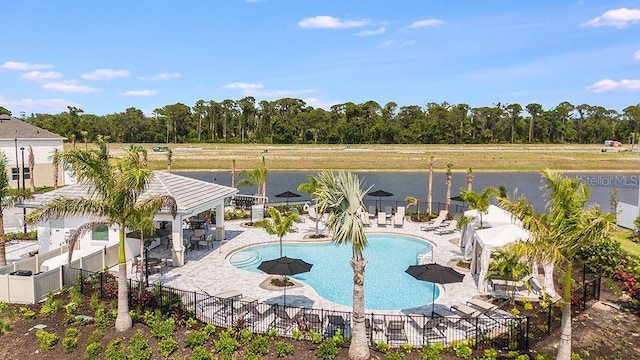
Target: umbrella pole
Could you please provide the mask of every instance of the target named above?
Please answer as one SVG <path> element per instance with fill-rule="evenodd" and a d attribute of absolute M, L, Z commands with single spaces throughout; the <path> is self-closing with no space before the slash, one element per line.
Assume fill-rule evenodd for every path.
<path fill-rule="evenodd" d="M 436 288 L 435 283 L 431 283 L 433 284 L 432 299 L 432 311 L 431 316 L 433 319 L 434 315 L 435 299 L 435 290 Z"/>
<path fill-rule="evenodd" d="M 288 276 L 284 275 L 284 292 L 283 303 L 283 307 L 286 308 L 286 293 L 287 281 L 287 277 Z"/>

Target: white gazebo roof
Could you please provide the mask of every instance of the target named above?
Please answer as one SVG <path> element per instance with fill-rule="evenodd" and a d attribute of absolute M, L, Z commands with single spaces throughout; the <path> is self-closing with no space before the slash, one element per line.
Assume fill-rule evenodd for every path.
<path fill-rule="evenodd" d="M 482 213 L 482 220 L 483 226 L 488 227 L 493 227 L 501 225 L 510 224 L 518 224 L 521 222 L 516 218 L 509 212 L 499 207 L 494 205 L 490 205 L 486 213 Z M 474 217 L 476 225 L 480 225 L 480 220 L 479 211 L 475 210 L 468 210 L 464 212 L 464 215 L 470 217 Z"/>
<path fill-rule="evenodd" d="M 507 224 L 490 228 L 478 230 L 475 233 L 476 239 L 483 249 L 493 249 L 500 248 L 508 244 L 518 241 L 526 241 L 531 237 L 530 232 L 517 225 L 511 224 Z"/>

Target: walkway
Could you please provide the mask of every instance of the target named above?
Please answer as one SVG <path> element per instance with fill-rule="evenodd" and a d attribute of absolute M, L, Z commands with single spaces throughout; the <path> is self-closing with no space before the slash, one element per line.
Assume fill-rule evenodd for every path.
<path fill-rule="evenodd" d="M 269 235 L 263 228 L 250 228 L 242 225 L 248 220 L 243 221 L 230 221 L 225 223 L 226 240 L 221 243 L 215 242 L 214 249 L 202 249 L 186 252 L 186 265 L 179 267 L 170 267 L 161 275 L 157 273 L 150 276 L 150 283 L 158 283 L 183 290 L 200 292 L 205 291 L 212 295 L 232 290 L 238 290 L 245 296 L 253 297 L 263 302 L 282 303 L 282 290 L 273 291 L 262 289 L 259 285 L 270 276 L 235 268 L 226 260 L 233 252 L 250 245 L 271 243 L 278 243 L 278 238 L 274 235 Z M 458 244 L 460 236 L 459 232 L 449 235 L 438 236 L 433 233 L 420 230 L 420 224 L 406 221 L 401 229 L 390 226 L 378 228 L 374 223 L 366 232 L 402 233 L 415 236 L 431 243 L 434 249 L 434 262 L 445 265 L 450 265 L 461 259 L 462 255 Z M 328 301 L 317 294 L 310 286 L 304 284 L 301 288 L 287 289 L 287 305 L 310 308 L 323 308 L 328 310 L 351 311 L 350 307 Z M 463 282 L 455 284 L 448 284 L 441 288 L 441 295 L 436 301 L 436 308 L 439 305 L 448 307 L 457 303 L 462 303 L 478 294 L 475 279 L 467 272 Z M 282 241 L 289 242 L 301 242 L 316 241 L 304 237 L 315 233 L 315 222 L 304 216 L 306 222 L 295 224 L 300 231 L 287 234 Z M 170 258 L 169 250 L 161 246 L 150 252 L 150 257 Z M 426 305 L 415 309 L 403 309 L 402 313 L 417 313 L 430 314 L 431 306 Z M 325 233 L 325 226 L 319 222 L 319 232 Z M 383 312 L 391 314 L 400 314 L 400 310 Z"/>

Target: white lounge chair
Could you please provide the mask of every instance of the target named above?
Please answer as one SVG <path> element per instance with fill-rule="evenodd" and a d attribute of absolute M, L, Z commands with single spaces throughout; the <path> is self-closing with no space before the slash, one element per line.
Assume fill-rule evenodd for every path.
<path fill-rule="evenodd" d="M 451 221 L 445 227 L 441 227 L 434 230 L 435 234 L 440 235 L 450 234 L 454 233 L 457 229 L 456 228 L 456 222 L 452 221 Z"/>
<path fill-rule="evenodd" d="M 400 206 L 399 208 L 398 206 L 394 219 L 394 226 L 397 227 L 402 227 L 403 225 L 405 214 L 405 208 Z"/>
<path fill-rule="evenodd" d="M 433 231 L 441 227 L 444 220 L 445 219 L 437 218 L 436 219 L 433 223 L 425 225 L 420 227 L 421 230 L 426 231 Z"/>
<path fill-rule="evenodd" d="M 445 221 L 448 214 L 447 210 L 440 210 L 439 215 L 435 218 L 427 222 L 427 225 L 431 225 L 437 222 L 443 223 L 441 222 L 444 221 Z"/>
<path fill-rule="evenodd" d="M 377 210 L 375 205 L 369 205 L 368 210 L 369 217 L 373 219 L 376 215 L 376 212 Z"/>
<path fill-rule="evenodd" d="M 371 222 L 369 218 L 370 216 L 371 215 L 366 212 L 368 211 L 364 211 L 360 213 L 360 216 L 364 226 L 366 227 L 370 227 L 371 226 Z"/>
<path fill-rule="evenodd" d="M 377 223 L 378 226 L 382 226 L 386 227 L 387 221 L 385 212 L 378 212 Z"/>

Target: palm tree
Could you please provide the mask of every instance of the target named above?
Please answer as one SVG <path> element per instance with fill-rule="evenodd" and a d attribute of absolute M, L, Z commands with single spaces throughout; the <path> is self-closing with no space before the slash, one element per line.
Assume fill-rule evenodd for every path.
<path fill-rule="evenodd" d="M 171 173 L 172 159 L 172 155 L 173 155 L 171 150 L 169 149 L 167 152 L 167 168 L 169 173 Z"/>
<path fill-rule="evenodd" d="M 363 197 L 369 190 L 363 191 L 360 186 L 360 181 L 358 177 L 350 173 L 343 173 L 323 172 L 318 175 L 318 189 L 315 193 L 318 203 L 319 213 L 328 212 L 327 228 L 333 233 L 332 242 L 338 245 L 350 244 L 352 248 L 352 258 L 350 262 L 354 273 L 353 298 L 353 328 L 352 339 L 349 350 L 349 358 L 354 359 L 368 359 L 370 354 L 366 334 L 364 314 L 364 272 L 367 262 L 362 252 L 367 245 L 367 240 L 364 230 L 364 225 L 361 218 L 361 213 L 365 211 L 363 203 Z"/>
<path fill-rule="evenodd" d="M 143 167 L 147 167 L 148 163 L 148 152 L 143 146 L 142 148 L 141 146 L 140 151 L 142 155 L 142 165 Z"/>
<path fill-rule="evenodd" d="M 252 169 L 247 169 L 240 172 L 246 177 L 238 182 L 238 186 L 246 185 L 253 186 L 257 186 L 259 191 L 261 191 L 262 201 L 266 201 L 266 183 L 267 179 L 268 171 L 265 164 L 265 159 L 263 155 L 262 160 L 262 166 L 258 168 Z"/>
<path fill-rule="evenodd" d="M 558 265 L 564 268 L 564 290 L 562 304 L 561 334 L 557 356 L 557 360 L 569 360 L 571 356 L 571 303 L 572 269 L 574 258 L 579 251 L 607 238 L 613 226 L 613 215 L 609 213 L 603 213 L 599 207 L 584 207 L 589 198 L 590 193 L 586 185 L 577 179 L 567 178 L 560 174 L 546 169 L 543 173 L 543 179 L 547 193 L 546 214 L 538 214 L 527 200 L 522 197 L 515 201 L 504 198 L 499 198 L 499 204 L 520 219 L 525 227 L 532 233 L 532 239 L 528 242 L 519 242 L 510 247 L 511 251 L 532 261 L 540 261 Z"/>
<path fill-rule="evenodd" d="M 428 215 L 432 213 L 432 207 L 433 185 L 433 168 L 435 161 L 435 156 L 431 155 L 429 158 L 428 164 L 429 168 L 428 188 L 427 199 L 427 210 L 426 210 Z"/>
<path fill-rule="evenodd" d="M 307 177 L 309 181 L 305 183 L 300 184 L 297 189 L 298 191 L 303 192 L 309 193 L 312 197 L 319 188 L 319 183 L 317 179 L 312 175 L 308 175 Z M 314 220 L 315 220 L 315 235 L 317 236 L 319 233 L 319 216 L 316 216 Z"/>
<path fill-rule="evenodd" d="M 232 161 L 231 182 L 231 187 L 235 187 L 236 169 L 236 161 L 234 158 Z"/>
<path fill-rule="evenodd" d="M 405 198 L 405 200 L 407 203 L 407 208 L 408 208 L 412 206 L 416 206 L 417 212 L 417 218 L 418 222 L 420 220 L 419 201 L 417 198 L 410 196 L 409 196 Z"/>
<path fill-rule="evenodd" d="M 504 250 L 497 250 L 491 254 L 491 257 L 494 261 L 490 264 L 486 278 L 496 276 L 502 279 L 513 282 L 517 281 L 530 274 L 530 268 L 524 263 L 520 261 L 520 257 L 517 255 Z M 515 287 L 508 287 L 508 293 L 511 304 L 515 304 Z"/>
<path fill-rule="evenodd" d="M 472 191 L 466 190 L 462 190 L 460 196 L 463 201 L 469 204 L 469 208 L 477 210 L 479 216 L 480 222 L 480 226 L 482 229 L 483 225 L 482 215 L 487 212 L 490 205 L 491 196 L 496 196 L 499 194 L 499 190 L 494 187 L 486 187 L 479 193 Z"/>
<path fill-rule="evenodd" d="M 467 191 L 472 191 L 473 187 L 473 179 L 474 177 L 472 167 L 469 167 L 467 170 L 466 177 L 467 187 Z"/>
<path fill-rule="evenodd" d="M 98 220 L 80 226 L 69 239 L 69 258 L 71 258 L 73 249 L 78 238 L 89 231 L 97 224 L 117 225 L 119 233 L 118 301 L 118 312 L 115 325 L 118 331 L 124 331 L 132 327 L 132 321 L 129 313 L 126 270 L 125 231 L 128 226 L 133 225 L 134 221 L 142 215 L 156 212 L 167 207 L 175 218 L 177 210 L 175 199 L 168 195 L 157 195 L 138 200 L 148 186 L 153 177 L 153 172 L 140 166 L 139 153 L 127 150 L 124 157 L 110 162 L 103 149 L 95 150 L 71 149 L 61 154 L 63 162 L 69 165 L 80 174 L 82 182 L 87 186 L 90 197 L 82 198 L 58 198 L 31 213 L 28 220 L 31 224 L 49 219 L 77 216 L 90 216 Z"/>
<path fill-rule="evenodd" d="M 54 190 L 58 188 L 59 172 L 59 170 L 61 162 L 61 156 L 62 152 L 58 149 L 54 149 L 50 156 L 48 158 L 51 162 L 52 160 L 53 172 L 53 184 Z"/>
<path fill-rule="evenodd" d="M 0 267 L 7 265 L 6 264 L 6 250 L 5 246 L 7 241 L 5 236 L 3 216 L 4 216 L 4 210 L 13 207 L 15 204 L 20 203 L 24 200 L 31 197 L 31 192 L 25 189 L 11 191 L 9 180 L 7 173 L 6 164 L 7 159 L 4 153 L 0 151 Z M 13 191 L 13 195 L 9 194 Z"/>
<path fill-rule="evenodd" d="M 282 248 L 282 239 L 289 231 L 292 227 L 295 222 L 300 220 L 300 217 L 292 212 L 289 211 L 284 215 L 274 208 L 271 208 L 267 211 L 271 219 L 266 219 L 264 223 L 264 227 L 267 232 L 272 235 L 276 235 L 279 237 L 280 247 L 280 257 L 284 256 L 283 255 Z"/>
<path fill-rule="evenodd" d="M 34 173 L 35 161 L 33 149 L 31 145 L 29 145 L 28 148 L 28 156 L 29 178 L 30 190 L 33 194 L 35 191 Z"/>
<path fill-rule="evenodd" d="M 445 209 L 448 213 L 450 207 L 451 199 L 450 200 L 451 195 L 452 177 L 452 170 L 453 164 L 449 163 L 445 166 L 447 167 L 446 174 L 446 186 Z"/>
<path fill-rule="evenodd" d="M 143 262 L 146 257 L 145 248 L 145 236 L 151 236 L 155 231 L 155 226 L 153 218 L 156 213 L 137 213 L 132 216 L 129 222 L 128 226 L 128 230 L 138 232 L 140 235 L 140 255 Z M 139 271 L 140 273 L 139 278 L 141 282 L 147 283 L 146 269 L 139 265 Z M 141 293 L 142 286 L 140 286 L 140 291 Z"/>

